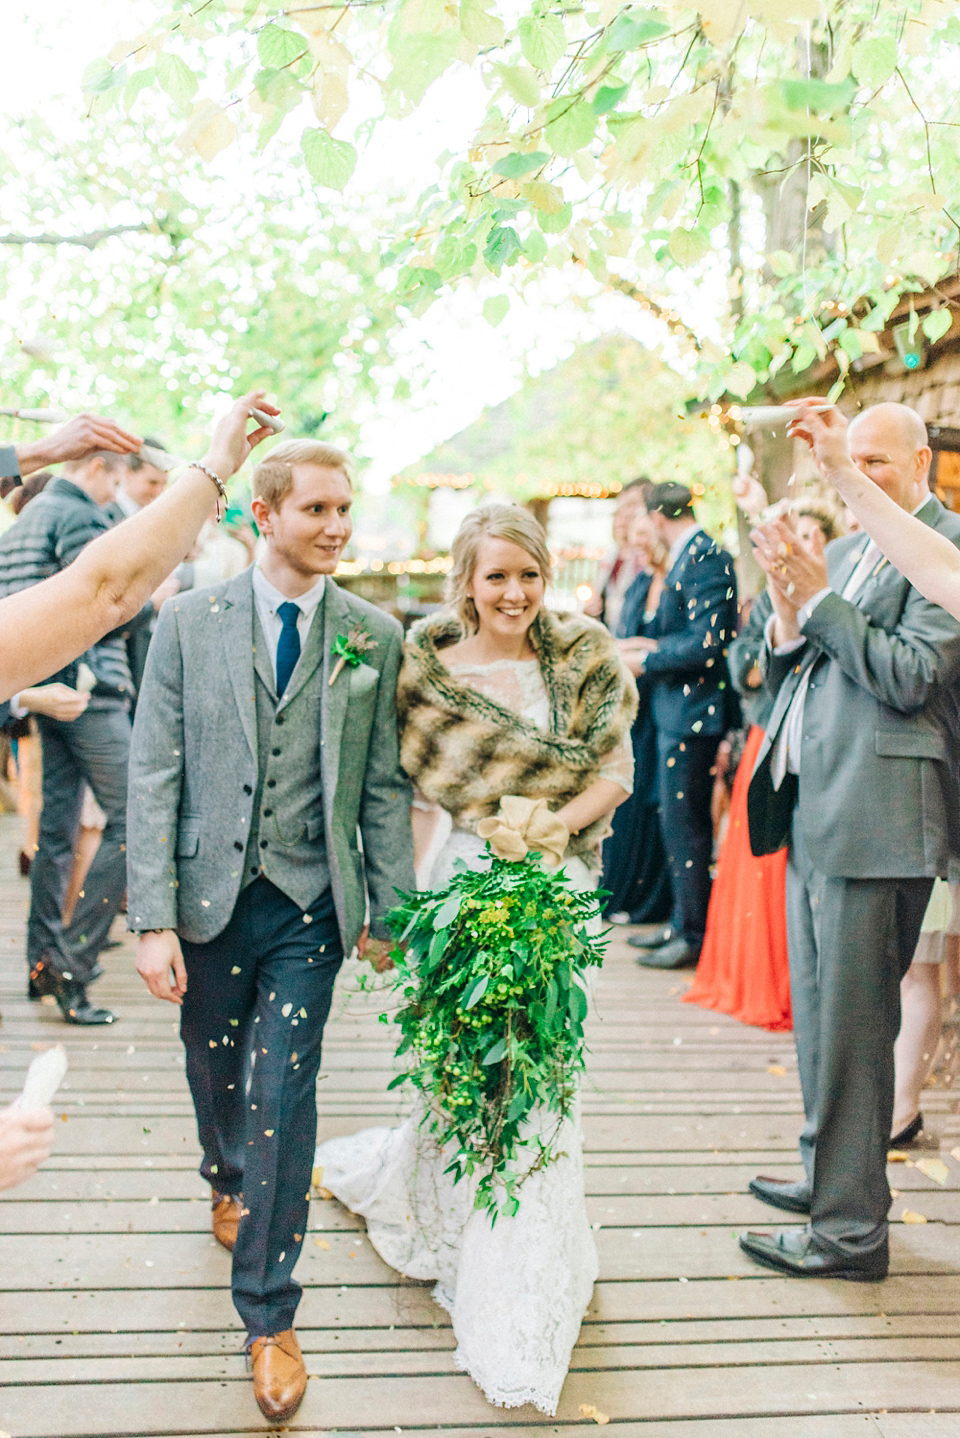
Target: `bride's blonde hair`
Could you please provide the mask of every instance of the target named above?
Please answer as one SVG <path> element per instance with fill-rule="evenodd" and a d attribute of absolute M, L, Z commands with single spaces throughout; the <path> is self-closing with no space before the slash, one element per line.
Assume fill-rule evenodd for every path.
<path fill-rule="evenodd" d="M 485 539 L 498 539 L 517 545 L 536 561 L 546 586 L 552 580 L 552 563 L 545 532 L 539 523 L 528 511 L 512 504 L 489 504 L 472 511 L 462 522 L 451 548 L 452 566 L 445 583 L 445 600 L 468 629 L 476 629 L 479 621 L 477 611 L 468 589 L 477 565 L 480 546 Z"/>

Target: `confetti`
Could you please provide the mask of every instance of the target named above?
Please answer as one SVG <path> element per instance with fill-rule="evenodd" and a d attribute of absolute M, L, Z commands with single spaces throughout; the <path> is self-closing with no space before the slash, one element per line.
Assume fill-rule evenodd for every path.
<path fill-rule="evenodd" d="M 264 1131 L 265 1136 L 270 1137 L 274 1136 L 275 1130 L 271 1128 Z"/>
<path fill-rule="evenodd" d="M 905 1209 L 901 1216 L 901 1222 L 911 1224 L 924 1224 L 928 1222 L 927 1218 L 923 1215 L 915 1211 Z"/>
<path fill-rule="evenodd" d="M 904 1152 L 897 1150 L 889 1150 L 887 1156 L 888 1163 L 902 1163 L 909 1166 L 913 1166 L 909 1155 Z"/>
<path fill-rule="evenodd" d="M 314 1243 L 318 1248 L 329 1251 L 331 1246 L 327 1241 L 318 1238 L 314 1238 Z"/>
<path fill-rule="evenodd" d="M 581 1416 L 592 1420 L 599 1425 L 607 1424 L 610 1420 L 608 1415 L 598 1410 L 594 1404 L 579 1404 L 579 1412 Z"/>
<path fill-rule="evenodd" d="M 787 1069 L 782 1065 L 776 1064 L 772 1064 L 767 1067 L 767 1073 L 774 1076 L 782 1077 L 787 1075 Z"/>
<path fill-rule="evenodd" d="M 922 1157 L 916 1161 L 915 1167 L 929 1178 L 939 1184 L 944 1185 L 949 1177 L 949 1169 L 940 1159 L 933 1157 Z"/>

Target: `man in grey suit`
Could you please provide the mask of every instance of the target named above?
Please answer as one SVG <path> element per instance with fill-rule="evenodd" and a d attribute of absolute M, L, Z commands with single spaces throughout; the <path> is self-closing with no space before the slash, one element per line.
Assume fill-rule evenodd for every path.
<path fill-rule="evenodd" d="M 766 683 L 777 699 L 747 795 L 751 845 L 758 856 L 788 845 L 787 916 L 792 1002 L 805 1120 L 800 1146 L 807 1176 L 797 1184 L 760 1176 L 749 1185 L 756 1196 L 778 1208 L 811 1215 L 806 1228 L 742 1235 L 741 1247 L 759 1263 L 790 1274 L 876 1280 L 887 1275 L 889 1191 L 886 1170 L 894 1091 L 893 1047 L 900 1023 L 899 982 L 911 962 L 933 881 L 960 852 L 960 793 L 957 772 L 960 624 L 913 588 L 863 533 L 834 542 L 825 552 L 804 548 L 783 521 L 755 532 L 756 555 L 769 577 L 774 614 L 767 628 Z M 960 517 L 946 510 L 929 490 L 930 450 L 923 421 L 905 405 L 883 404 L 864 411 L 848 429 L 852 462 L 904 509 L 960 545 Z"/>
<path fill-rule="evenodd" d="M 247 1329 L 257 1400 L 266 1418 L 278 1423 L 297 1410 L 307 1380 L 292 1323 L 301 1292 L 292 1275 L 306 1229 L 316 1129 L 315 1083 L 336 972 L 353 946 L 375 958 L 387 948 L 384 918 L 400 890 L 414 889 L 409 785 L 399 766 L 395 696 L 402 628 L 379 609 L 340 590 L 330 579 L 349 536 L 352 494 L 345 455 L 329 446 L 304 439 L 281 444 L 254 470 L 253 508 L 266 548 L 257 566 L 227 582 L 179 596 L 163 606 L 150 650 L 134 729 L 129 814 L 129 923 L 139 933 L 138 968 L 153 994 L 181 1006 L 181 1030 L 203 1154 L 201 1171 L 212 1185 L 214 1234 L 233 1252 L 233 1298 Z"/>

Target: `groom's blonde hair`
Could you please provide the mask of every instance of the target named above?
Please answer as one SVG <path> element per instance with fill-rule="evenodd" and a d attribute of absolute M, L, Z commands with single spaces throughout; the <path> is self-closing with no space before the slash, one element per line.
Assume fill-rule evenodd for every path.
<path fill-rule="evenodd" d="M 270 509 L 276 511 L 293 487 L 293 468 L 298 465 L 309 464 L 342 471 L 348 483 L 352 483 L 349 458 L 345 452 L 335 446 L 311 439 L 294 439 L 279 444 L 255 467 L 252 477 L 252 496 L 261 498 Z"/>
<path fill-rule="evenodd" d="M 552 580 L 552 562 L 543 526 L 527 511 L 512 504 L 488 504 L 473 511 L 463 520 L 451 547 L 452 567 L 446 579 L 445 596 L 447 602 L 468 629 L 476 629 L 478 622 L 477 610 L 468 592 L 477 564 L 480 546 L 484 539 L 497 539 L 512 543 L 527 552 L 536 561 L 546 585 Z"/>

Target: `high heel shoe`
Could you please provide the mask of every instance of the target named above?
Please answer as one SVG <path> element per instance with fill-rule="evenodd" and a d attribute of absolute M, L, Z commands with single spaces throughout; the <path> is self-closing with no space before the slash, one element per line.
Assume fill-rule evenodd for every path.
<path fill-rule="evenodd" d="M 923 1130 L 924 1122 L 922 1114 L 918 1113 L 916 1117 L 899 1132 L 890 1139 L 889 1148 L 897 1149 L 916 1141 Z"/>
<path fill-rule="evenodd" d="M 22 850 L 19 853 L 19 872 L 21 877 L 29 877 L 31 866 L 31 857 L 26 851 Z"/>
<path fill-rule="evenodd" d="M 40 998 L 49 995 L 55 998 L 65 1022 L 82 1026 L 107 1025 L 115 1022 L 115 1016 L 111 1011 L 93 1006 L 88 999 L 83 985 L 69 975 L 56 972 L 50 965 L 46 954 L 37 963 L 31 972 L 30 979 Z"/>

